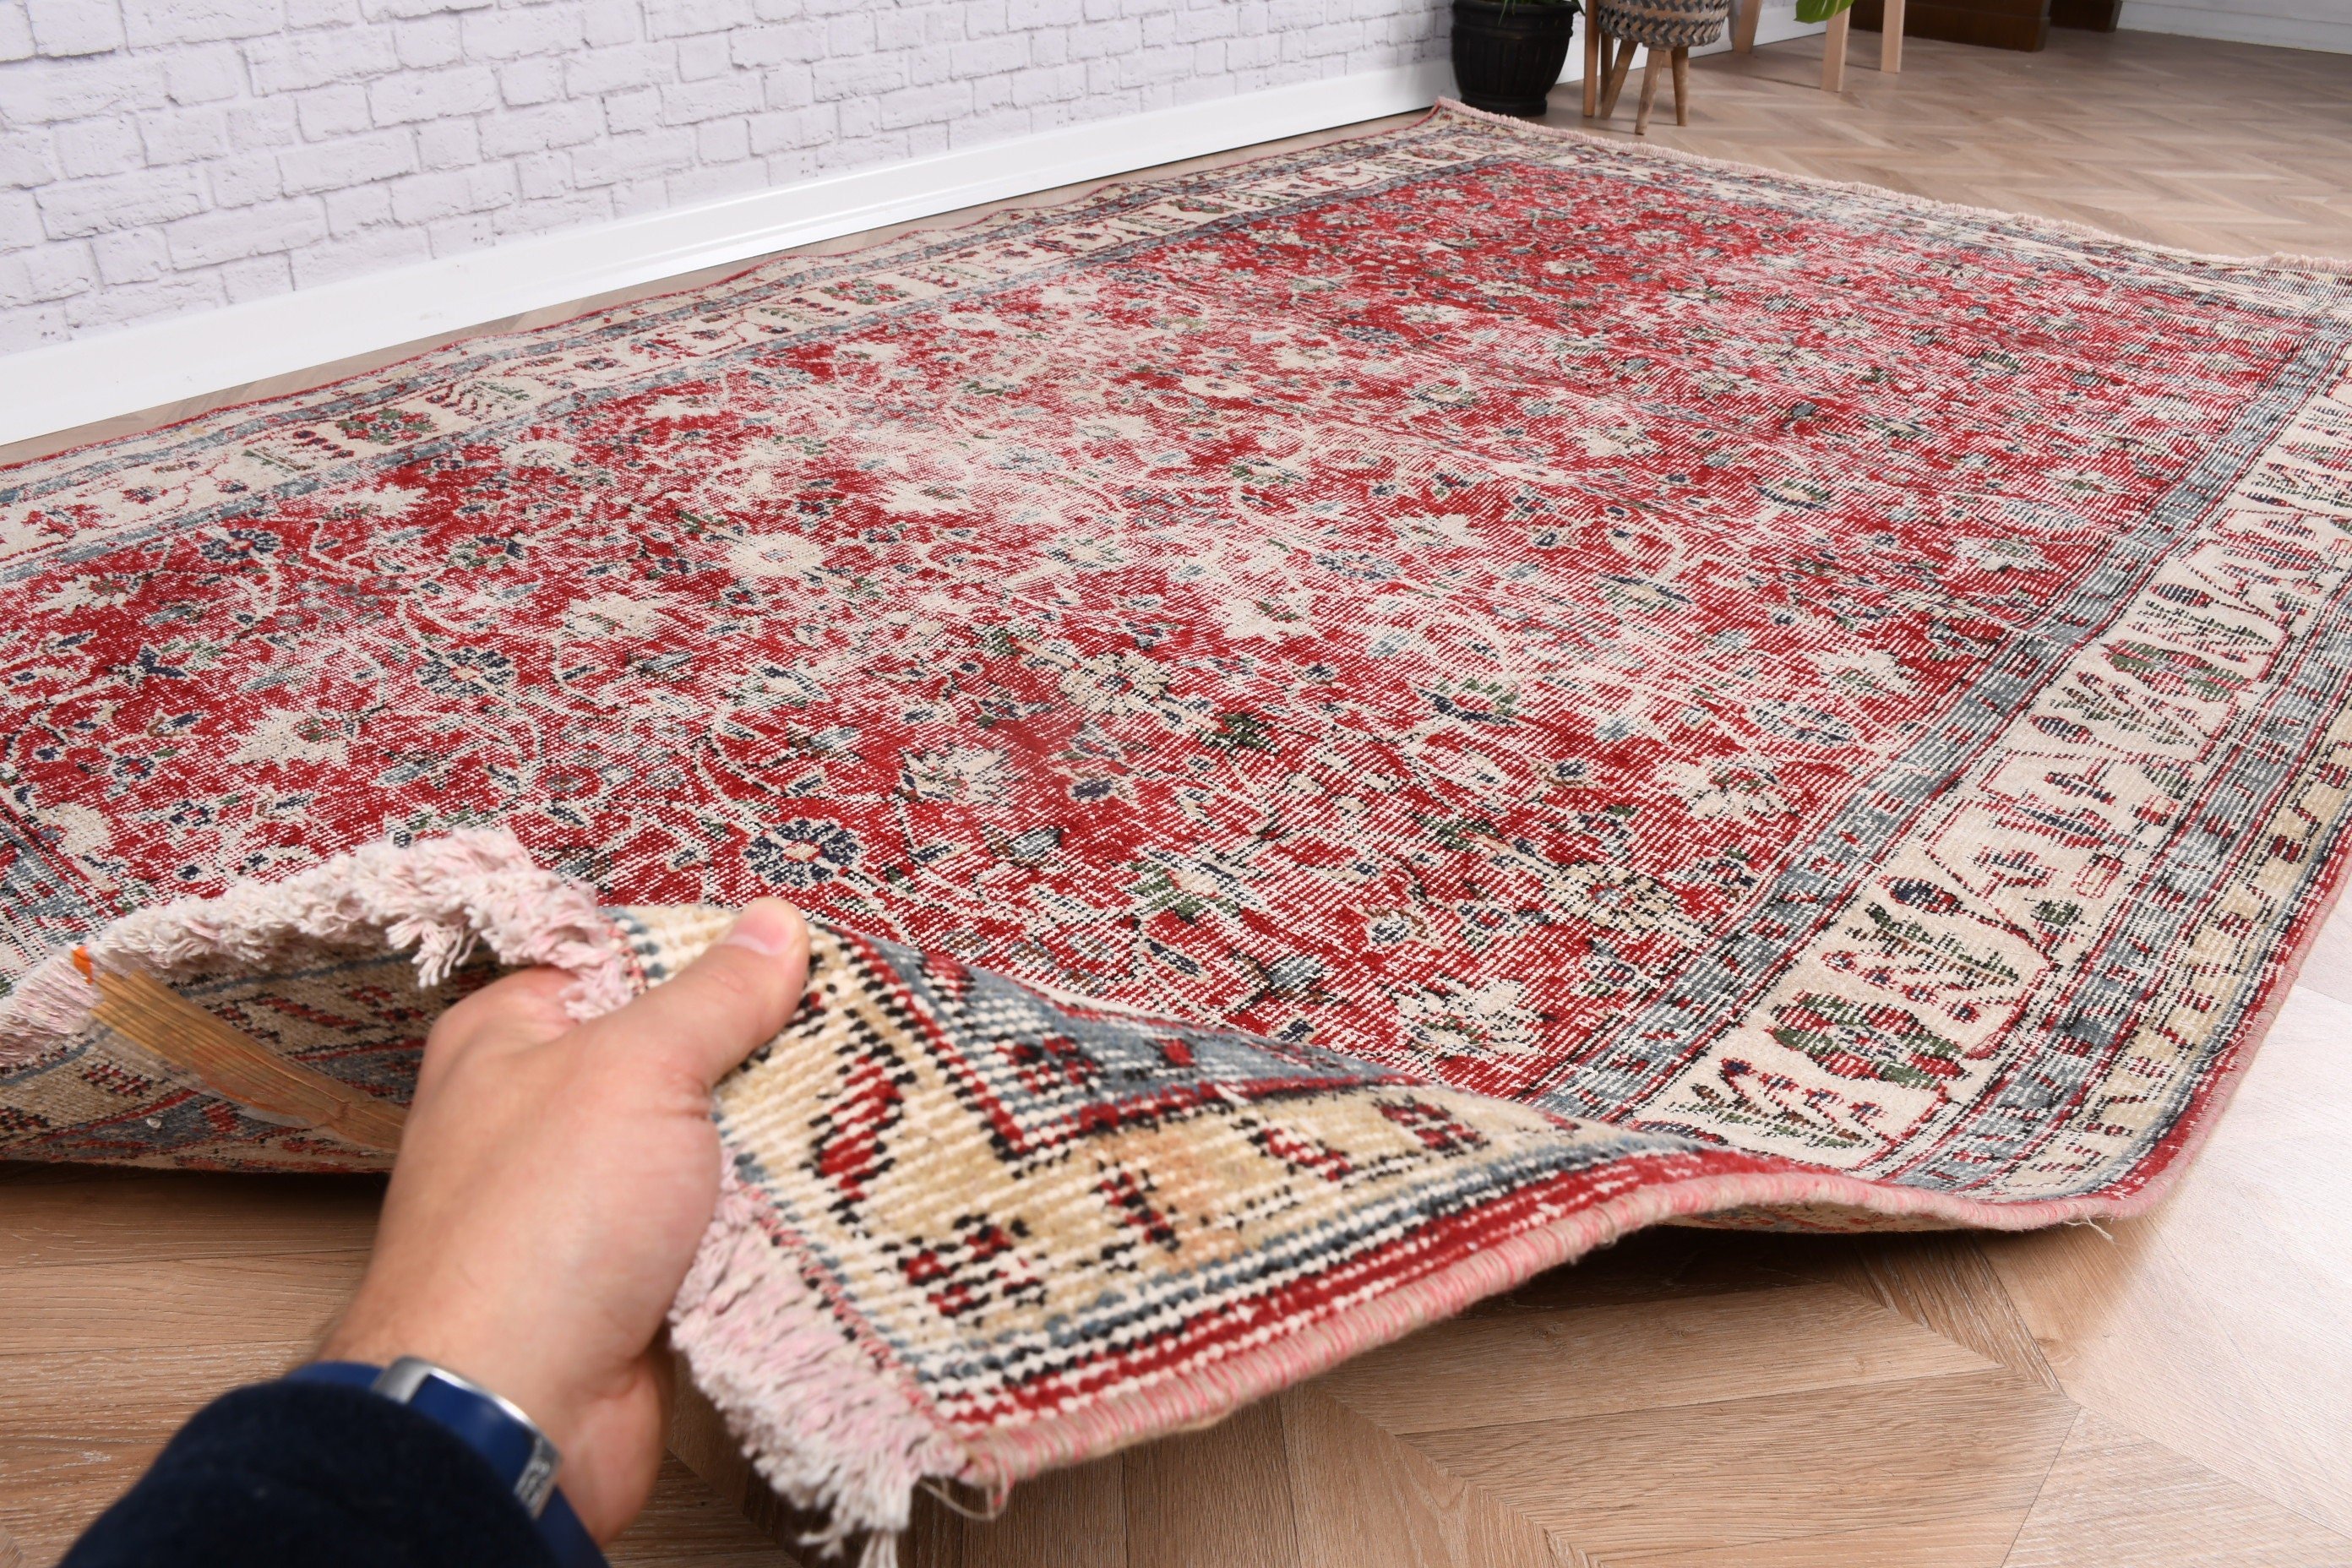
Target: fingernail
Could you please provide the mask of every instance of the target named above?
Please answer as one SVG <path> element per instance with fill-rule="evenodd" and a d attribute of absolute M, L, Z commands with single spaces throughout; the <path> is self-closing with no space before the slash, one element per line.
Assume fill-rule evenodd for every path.
<path fill-rule="evenodd" d="M 790 905 L 780 900 L 765 899 L 753 901 L 743 910 L 721 943 L 748 948 L 768 957 L 779 957 L 790 951 L 797 938 L 801 923 L 799 916 Z"/>

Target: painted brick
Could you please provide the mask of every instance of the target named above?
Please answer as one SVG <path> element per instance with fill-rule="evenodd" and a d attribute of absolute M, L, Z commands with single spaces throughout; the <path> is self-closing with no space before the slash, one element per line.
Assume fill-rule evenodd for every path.
<path fill-rule="evenodd" d="M 1018 110 L 1012 103 L 1013 76 L 1000 75 L 973 81 L 971 109 L 948 127 L 952 141 L 963 145 L 974 144 L 980 139 L 971 134 L 970 129 L 974 121 L 1009 109 Z M 987 140 L 1000 140 L 1008 134 L 1019 135 L 1027 129 L 1024 116 L 1020 130 L 1009 132 L 1001 130 Z"/>
<path fill-rule="evenodd" d="M 301 141 L 297 110 L 291 99 L 282 98 L 248 100 L 227 108 L 227 127 L 232 146 L 241 153 L 295 145 Z"/>
<path fill-rule="evenodd" d="M 644 37 L 641 15 L 636 0 L 590 0 L 583 8 L 583 40 L 592 47 L 603 47 L 637 41 Z M 796 4 L 798 0 L 777 0 L 782 4 Z"/>
<path fill-rule="evenodd" d="M 62 303 L 0 310 L 0 353 L 14 353 L 70 339 L 72 329 Z"/>
<path fill-rule="evenodd" d="M 577 47 L 582 42 L 583 26 L 578 13 L 567 5 L 545 5 L 529 8 L 514 7 L 471 12 L 463 18 L 462 36 L 466 58 L 476 61 L 508 59 L 524 56 L 559 53 Z"/>
<path fill-rule="evenodd" d="M 645 213 L 660 211 L 669 205 L 666 183 L 658 177 L 625 182 L 614 185 L 609 192 L 615 217 L 625 218 Z"/>
<path fill-rule="evenodd" d="M 660 89 L 661 118 L 665 124 L 693 124 L 723 117 L 746 115 L 763 108 L 763 95 L 758 77 L 746 73 L 698 83 L 683 83 Z"/>
<path fill-rule="evenodd" d="M 606 130 L 614 134 L 650 131 L 660 125 L 660 96 L 657 89 L 648 87 L 631 91 L 609 94 L 601 100 Z"/>
<path fill-rule="evenodd" d="M 1083 66 L 1065 66 L 1053 70 L 1025 73 L 1014 85 L 1013 100 L 1016 105 L 1032 108 L 1045 104 L 1068 102 L 1079 97 L 1085 90 L 1085 71 Z"/>
<path fill-rule="evenodd" d="M 373 125 L 366 89 L 356 82 L 313 89 L 294 96 L 299 132 L 304 140 L 319 142 L 367 131 Z"/>
<path fill-rule="evenodd" d="M 387 225 L 393 220 L 389 188 L 382 184 L 371 184 L 327 193 L 324 197 L 331 234 L 340 238 L 377 225 Z"/>
<path fill-rule="evenodd" d="M 227 111 L 218 108 L 176 109 L 139 117 L 139 132 L 145 162 L 152 165 L 200 163 L 226 156 L 233 151 L 227 132 Z"/>
<path fill-rule="evenodd" d="M 109 117 L 71 122 L 57 127 L 51 138 L 58 166 L 68 179 L 113 174 L 142 166 L 146 162 L 135 124 L 129 120 Z"/>
<path fill-rule="evenodd" d="M 516 159 L 520 191 L 525 205 L 530 206 L 561 197 L 571 192 L 571 171 L 569 156 L 558 151 Z M 610 207 L 607 195 L 601 198 L 601 205 Z"/>
<path fill-rule="evenodd" d="M 573 193 L 520 204 L 490 215 L 500 234 L 528 234 L 576 226 L 610 218 L 614 214 L 609 192 L 600 190 Z"/>
<path fill-rule="evenodd" d="M 30 58 L 9 66 L 0 97 L 12 125 L 46 124 L 128 110 L 160 107 L 168 100 L 161 61 L 120 54 L 73 59 Z"/>
<path fill-rule="evenodd" d="M 405 265 L 524 234 L 543 233 L 1152 108 L 1430 58 L 1444 49 L 1443 0 L 0 0 L 0 252 L 25 289 L 76 287 L 65 296 L 0 304 L 0 350 Z"/>
<path fill-rule="evenodd" d="M 734 68 L 730 31 L 683 38 L 673 44 L 675 73 L 679 80 L 687 82 L 702 81 L 726 73 Z"/>
<path fill-rule="evenodd" d="M 121 13 L 127 44 L 135 48 L 163 45 L 191 45 L 272 35 L 288 26 L 283 0 L 121 0 Z"/>
<path fill-rule="evenodd" d="M 491 164 L 461 171 L 424 174 L 394 182 L 390 186 L 394 220 L 400 225 L 415 226 L 459 215 L 480 213 L 514 204 L 517 199 L 514 171 L 506 164 Z"/>
<path fill-rule="evenodd" d="M 861 12 L 834 18 L 825 26 L 825 41 L 827 55 L 841 58 L 852 58 L 871 54 L 883 46 L 877 45 L 876 26 L 871 16 Z"/>
<path fill-rule="evenodd" d="M 44 56 L 65 57 L 103 54 L 120 47 L 124 40 L 121 13 L 114 0 L 27 0 L 26 8 L 36 54 Z"/>
<path fill-rule="evenodd" d="M 655 84 L 668 78 L 672 56 L 667 48 L 632 44 L 591 50 L 565 62 L 565 90 L 575 96 L 590 96 Z"/>
<path fill-rule="evenodd" d="M 813 67 L 817 99 L 823 100 L 869 97 L 905 86 L 907 74 L 903 58 L 896 54 L 879 54 L 839 58 L 829 58 Z"/>
<path fill-rule="evenodd" d="M 0 64 L 31 58 L 36 51 L 28 16 L 18 0 L 0 0 Z"/>
<path fill-rule="evenodd" d="M 495 242 L 498 231 L 492 219 L 486 214 L 469 214 L 439 220 L 425 226 L 426 237 L 436 258 L 483 248 Z"/>
<path fill-rule="evenodd" d="M 247 206 L 281 195 L 283 184 L 276 154 L 266 151 L 243 154 L 208 165 L 205 172 L 214 207 L 226 209 Z"/>
<path fill-rule="evenodd" d="M 832 138 L 837 121 L 829 105 L 752 116 L 746 123 L 751 150 L 761 156 L 809 148 Z"/>
<path fill-rule="evenodd" d="M 627 179 L 679 172 L 694 164 L 694 142 L 691 130 L 663 130 L 611 137 L 577 148 L 572 156 L 575 184 L 583 187 L 613 184 Z"/>
<path fill-rule="evenodd" d="M 411 17 L 480 9 L 494 4 L 496 0 L 361 0 L 362 14 L 371 21 L 389 17 Z"/>
<path fill-rule="evenodd" d="M 243 259 L 224 265 L 218 269 L 229 301 L 233 304 L 289 291 L 293 286 L 289 257 L 282 252 Z"/>
<path fill-rule="evenodd" d="M 463 37 L 458 18 L 446 16 L 416 18 L 399 23 L 394 33 L 395 49 L 402 66 L 415 70 L 458 64 L 464 62 Z"/>
<path fill-rule="evenodd" d="M 875 102 L 879 128 L 886 130 L 904 130 L 924 125 L 940 124 L 971 111 L 971 89 L 968 83 L 953 82 L 927 87 L 913 87 L 880 98 Z"/>
<path fill-rule="evenodd" d="M 295 29 L 357 24 L 364 18 L 357 0 L 284 0 L 286 26 Z"/>
<path fill-rule="evenodd" d="M 286 34 L 248 41 L 243 47 L 255 92 L 264 96 L 383 76 L 400 68 L 394 38 L 388 32 L 344 27 Z"/>
<path fill-rule="evenodd" d="M 551 58 L 513 61 L 501 68 L 498 75 L 501 100 L 510 107 L 529 107 L 553 102 L 564 97 L 562 63 Z"/>
<path fill-rule="evenodd" d="M 96 236 L 90 242 L 100 282 L 110 285 L 152 281 L 173 270 L 167 248 L 160 232 L 151 228 Z"/>
<path fill-rule="evenodd" d="M 744 7 L 736 0 L 646 0 L 643 8 L 645 37 L 654 39 L 670 38 L 722 30 L 744 19 Z"/>
<path fill-rule="evenodd" d="M 804 21 L 782 25 L 762 25 L 731 29 L 726 38 L 733 64 L 750 67 L 769 67 L 789 62 L 807 62 L 821 57 L 825 47 L 824 28 Z"/>
<path fill-rule="evenodd" d="M 817 168 L 824 171 L 848 170 L 902 161 L 910 155 L 908 140 L 902 132 L 842 138 L 815 150 Z"/>
<path fill-rule="evenodd" d="M 1029 113 L 1017 106 L 991 107 L 953 122 L 949 126 L 950 146 L 958 148 L 985 145 L 1025 134 L 1032 127 Z"/>
<path fill-rule="evenodd" d="M 495 106 L 499 100 L 495 73 L 485 67 L 464 67 L 428 72 L 406 72 L 373 82 L 370 87 L 371 112 L 378 125 L 393 125 L 479 111 Z"/>
<path fill-rule="evenodd" d="M 482 161 L 483 135 L 480 121 L 459 119 L 425 123 L 416 128 L 415 136 L 418 166 L 424 170 L 447 170 L 472 166 Z"/>
<path fill-rule="evenodd" d="M 796 64 L 772 68 L 762 73 L 765 105 L 771 110 L 790 110 L 806 107 L 816 101 L 813 67 Z"/>
<path fill-rule="evenodd" d="M 173 49 L 165 63 L 166 91 L 171 102 L 185 105 L 215 102 L 237 98 L 248 89 L 243 57 L 233 44 Z"/>
<path fill-rule="evenodd" d="M 421 231 L 383 226 L 304 247 L 289 255 L 296 288 L 309 288 L 429 259 L 432 254 L 428 239 Z"/>
<path fill-rule="evenodd" d="M 51 134 L 37 129 L 0 133 L 0 187 L 20 188 L 43 184 L 59 177 Z M 5 226 L 0 226 L 0 235 L 6 232 Z"/>
<path fill-rule="evenodd" d="M 160 171 L 141 171 L 105 178 L 61 183 L 43 188 L 37 196 L 43 229 L 51 239 L 71 239 L 110 230 L 153 226 L 190 216 L 204 210 L 205 203 L 201 178 L 192 170 L 177 169 Z"/>
<path fill-rule="evenodd" d="M 278 164 L 286 194 L 315 194 L 391 179 L 415 171 L 418 158 L 415 135 L 404 131 L 392 130 L 343 138 L 287 151 L 278 156 Z"/>
<path fill-rule="evenodd" d="M 46 243 L 37 196 L 29 190 L 0 192 L 0 252 L 28 248 Z"/>
<path fill-rule="evenodd" d="M 1017 37 L 1006 37 L 960 43 L 939 56 L 951 77 L 968 81 L 1020 68 L 1029 63 L 1029 39 Z"/>
<path fill-rule="evenodd" d="M 698 161 L 703 165 L 711 166 L 742 162 L 751 155 L 748 121 L 738 118 L 714 121 L 698 127 L 696 142 Z"/>
<path fill-rule="evenodd" d="M 1067 31 L 1071 58 L 1084 59 L 1134 53 L 1141 45 L 1141 26 L 1131 18 L 1089 23 Z"/>
<path fill-rule="evenodd" d="M 194 276 L 172 276 L 151 283 L 98 289 L 65 302 L 64 317 L 73 336 L 127 323 L 216 308 L 226 303 L 226 292 L 217 275 L 207 272 Z"/>
<path fill-rule="evenodd" d="M 0 303 L 11 306 L 60 300 L 89 290 L 98 283 L 98 270 L 89 245 L 86 244 L 16 252 L 0 261 Z"/>
<path fill-rule="evenodd" d="M 542 107 L 485 116 L 480 123 L 480 144 L 485 155 L 501 160 L 593 141 L 604 132 L 604 118 L 599 103 L 589 101 L 552 103 Z"/>
<path fill-rule="evenodd" d="M 312 197 L 271 202 L 238 211 L 208 213 L 167 225 L 163 231 L 174 266 L 182 270 L 215 266 L 262 254 L 289 250 L 325 239 L 328 232 L 323 204 Z"/>
<path fill-rule="evenodd" d="M 763 163 L 748 159 L 739 163 L 714 167 L 707 165 L 673 176 L 665 184 L 669 205 L 683 205 L 738 195 L 764 186 L 767 178 Z"/>

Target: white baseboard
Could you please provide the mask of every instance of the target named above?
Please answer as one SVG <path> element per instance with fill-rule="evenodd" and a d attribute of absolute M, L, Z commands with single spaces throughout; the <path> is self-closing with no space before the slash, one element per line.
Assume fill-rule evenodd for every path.
<path fill-rule="evenodd" d="M 514 240 L 467 253 L 0 357 L 0 445 L 559 304 L 851 233 L 1276 139 L 1424 108 L 1454 89 L 1450 65 L 1437 60 L 1067 127 L 1004 142 L 814 180 L 802 184 Z"/>
<path fill-rule="evenodd" d="M 2175 0 L 2126 0 L 2118 23 L 2122 29 L 2168 33 L 2237 42 L 2352 54 L 2352 12 L 2340 12 L 2336 16 L 2264 15 L 2218 5 L 2179 3 Z M 2301 8 L 2311 12 L 2322 8 L 2327 0 L 2305 0 Z"/>
<path fill-rule="evenodd" d="M 1247 145 L 1423 108 L 1454 89 L 1450 66 L 1443 59 L 1064 128 L 983 146 L 604 224 L 520 238 L 488 248 L 0 357 L 0 445 L 453 331 L 523 312 L 867 229 Z M 1764 44 L 1821 29 L 1795 22 L 1791 5 L 1768 4 L 1758 37 Z M 1580 38 L 1570 63 L 1580 82 Z"/>

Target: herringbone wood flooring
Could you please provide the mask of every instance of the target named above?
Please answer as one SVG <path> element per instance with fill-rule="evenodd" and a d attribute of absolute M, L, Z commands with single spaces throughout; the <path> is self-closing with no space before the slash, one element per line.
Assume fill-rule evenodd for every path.
<path fill-rule="evenodd" d="M 2224 254 L 2284 253 L 2352 258 L 2352 56 L 2261 47 L 2155 34 L 2060 31 L 2038 55 L 1911 38 L 1898 76 L 1869 68 L 1878 51 L 1866 33 L 1839 96 L 1818 91 L 1821 42 L 1811 39 L 1693 60 L 1693 124 L 1654 119 L 1647 142 L 1827 179 L 1865 183 L 1954 203 L 2063 218 L 2145 241 Z M 1558 89 L 1547 122 L 1581 127 L 1577 93 Z M 1603 133 L 1631 137 L 1633 115 L 1623 105 Z"/>
<path fill-rule="evenodd" d="M 993 1522 L 926 1500 L 908 1554 L 912 1568 L 2352 1568 L 2352 917 L 2333 923 L 2210 1148 L 2162 1213 L 2105 1229 L 1830 1240 L 1648 1232 L 1223 1424 L 1025 1485 Z M 2059 34 L 2038 58 L 1913 41 L 1899 79 L 1870 71 L 1864 47 L 1840 97 L 1819 93 L 1817 43 L 1695 61 L 1692 126 L 1652 125 L 1655 143 L 2055 216 L 2197 249 L 2352 253 L 2352 59 L 2141 35 Z M 359 1274 L 380 1190 L 373 1182 L 152 1175 L 0 1166 L 0 1522 L 34 1564 L 47 1563 L 196 1405 L 304 1355 Z M 612 1553 L 617 1564 L 772 1565 L 788 1560 L 738 1509 L 771 1517 L 707 1429 L 688 1421 L 677 1446 L 712 1483 L 672 1463 L 651 1510 Z M 350 373 L 384 354 L 0 452 L 1 461 Z M 1576 124 L 1575 93 L 1562 90 L 1552 120 Z"/>

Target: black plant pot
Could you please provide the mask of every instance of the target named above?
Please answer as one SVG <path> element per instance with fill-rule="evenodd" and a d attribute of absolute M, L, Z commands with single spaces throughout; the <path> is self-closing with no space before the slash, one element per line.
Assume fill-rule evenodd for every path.
<path fill-rule="evenodd" d="M 1474 108 L 1523 118 L 1543 114 L 1549 91 L 1558 81 L 1566 58 L 1580 5 L 1573 0 L 1558 5 L 1540 0 L 1454 0 L 1452 58 L 1463 102 Z"/>

